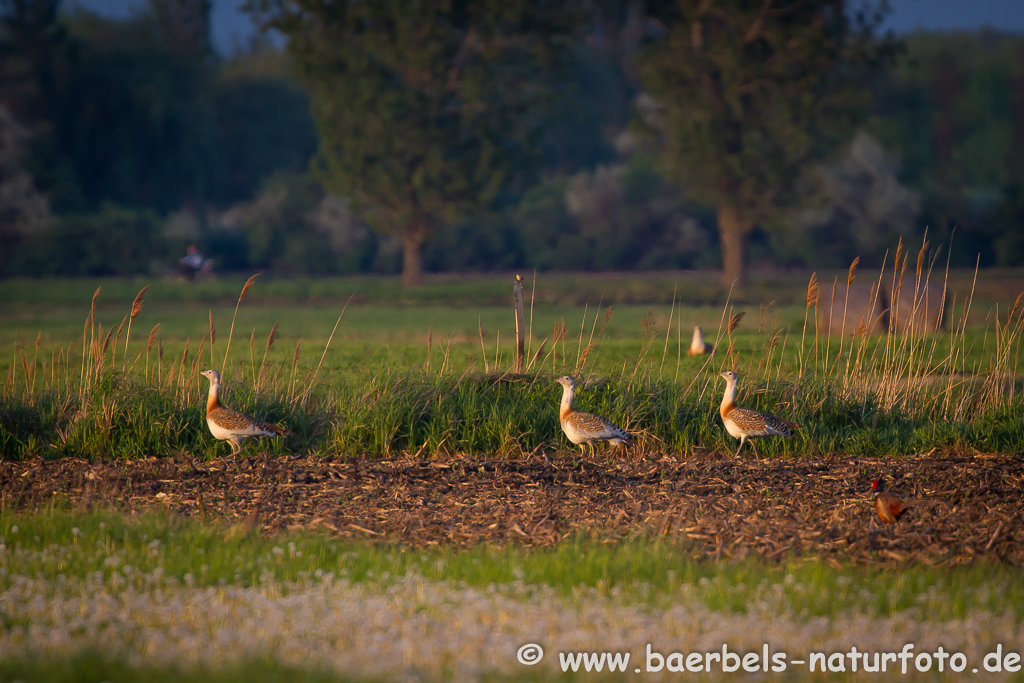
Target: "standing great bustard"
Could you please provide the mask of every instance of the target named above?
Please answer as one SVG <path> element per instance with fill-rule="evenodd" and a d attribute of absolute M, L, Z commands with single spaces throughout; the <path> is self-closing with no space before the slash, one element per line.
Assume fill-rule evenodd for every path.
<path fill-rule="evenodd" d="M 219 402 L 220 376 L 217 371 L 211 369 L 200 373 L 211 381 L 206 408 L 206 420 L 212 435 L 217 439 L 230 441 L 232 447 L 231 456 L 240 453 L 242 443 L 246 438 L 263 436 L 272 437 L 287 435 L 287 430 L 277 426 L 246 415 L 226 407 Z"/>
<path fill-rule="evenodd" d="M 727 431 L 732 436 L 741 440 L 735 455 L 739 455 L 748 439 L 770 436 L 791 436 L 792 429 L 801 428 L 798 424 L 758 411 L 738 407 L 735 403 L 738 375 L 733 371 L 720 372 L 727 384 L 720 410 L 720 414 Z M 760 457 L 755 442 L 751 441 L 756 457 Z"/>
<path fill-rule="evenodd" d="M 563 431 L 571 442 L 580 446 L 581 452 L 585 452 L 584 445 L 589 445 L 593 454 L 595 442 L 606 441 L 618 446 L 632 441 L 632 436 L 608 420 L 592 413 L 574 410 L 572 404 L 576 382 L 571 376 L 564 376 L 555 380 L 564 387 L 561 401 L 559 417 Z"/>
<path fill-rule="evenodd" d="M 703 334 L 702 328 L 699 326 L 695 326 L 691 343 L 688 353 L 690 356 L 709 354 L 714 350 L 714 345 L 706 343 Z"/>

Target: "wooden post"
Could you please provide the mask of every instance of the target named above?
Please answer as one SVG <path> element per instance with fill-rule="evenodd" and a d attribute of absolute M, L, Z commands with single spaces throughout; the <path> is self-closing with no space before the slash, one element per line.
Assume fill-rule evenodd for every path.
<path fill-rule="evenodd" d="M 517 273 L 513 286 L 513 290 L 516 319 L 516 360 L 515 371 L 520 374 L 523 370 L 525 333 L 525 323 L 524 302 L 523 287 L 521 277 Z"/>

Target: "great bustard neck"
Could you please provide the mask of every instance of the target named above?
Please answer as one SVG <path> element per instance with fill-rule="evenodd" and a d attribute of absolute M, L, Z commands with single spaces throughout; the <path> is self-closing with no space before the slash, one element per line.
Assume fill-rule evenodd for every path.
<path fill-rule="evenodd" d="M 210 378 L 210 385 L 208 393 L 207 412 L 209 412 L 219 407 L 219 392 L 220 384 L 218 380 L 214 378 Z"/>
<path fill-rule="evenodd" d="M 737 383 L 735 378 L 726 378 L 726 382 L 727 382 L 721 406 L 720 412 L 723 417 L 735 407 L 735 401 L 737 390 Z"/>
<path fill-rule="evenodd" d="M 563 387 L 563 393 L 560 405 L 560 419 L 563 420 L 572 412 L 572 403 L 574 396 L 574 388 L 571 384 L 567 383 L 562 385 Z"/>

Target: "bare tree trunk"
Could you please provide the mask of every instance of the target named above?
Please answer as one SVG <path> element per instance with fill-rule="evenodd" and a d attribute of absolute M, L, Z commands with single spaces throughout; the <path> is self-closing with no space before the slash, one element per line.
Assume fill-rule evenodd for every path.
<path fill-rule="evenodd" d="M 413 219 L 407 227 L 403 234 L 402 286 L 406 288 L 412 288 L 420 286 L 423 280 L 422 253 L 425 240 L 425 230 L 421 220 Z"/>
<path fill-rule="evenodd" d="M 745 239 L 752 226 L 750 222 L 743 219 L 736 208 L 729 206 L 719 206 L 717 212 L 719 230 L 722 248 L 723 264 L 723 271 L 722 282 L 724 287 L 731 287 L 735 283 L 735 287 L 743 287 L 746 282 L 745 259 Z"/>

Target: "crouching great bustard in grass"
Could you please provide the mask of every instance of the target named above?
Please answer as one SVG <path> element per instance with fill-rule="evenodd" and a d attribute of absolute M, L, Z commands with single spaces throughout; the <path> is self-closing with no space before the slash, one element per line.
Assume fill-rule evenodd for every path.
<path fill-rule="evenodd" d="M 212 435 L 217 439 L 230 441 L 232 448 L 231 456 L 241 452 L 241 445 L 244 440 L 251 437 L 273 437 L 286 435 L 287 431 L 279 426 L 256 419 L 226 407 L 219 402 L 220 376 L 217 371 L 211 369 L 200 373 L 209 379 L 210 385 L 206 409 L 206 420 Z"/>
<path fill-rule="evenodd" d="M 556 380 L 563 388 L 559 417 L 563 431 L 571 442 L 580 446 L 582 453 L 585 445 L 589 445 L 593 453 L 595 442 L 606 441 L 618 446 L 623 445 L 632 441 L 632 436 L 611 422 L 595 414 L 574 410 L 572 404 L 576 382 L 571 376 L 564 376 Z"/>
<path fill-rule="evenodd" d="M 701 326 L 695 326 L 688 354 L 692 356 L 710 354 L 714 349 L 714 345 L 710 344 L 705 341 Z"/>
<path fill-rule="evenodd" d="M 888 524 L 893 524 L 898 521 L 903 514 L 909 509 L 910 505 L 895 495 L 882 490 L 881 483 L 877 480 L 873 480 L 872 485 L 872 490 L 874 494 L 874 500 L 876 511 L 881 521 Z"/>
<path fill-rule="evenodd" d="M 735 372 L 728 371 L 720 373 L 727 383 L 720 410 L 720 414 L 727 431 L 732 436 L 741 440 L 735 455 L 739 455 L 748 440 L 768 436 L 791 436 L 792 429 L 801 428 L 798 424 L 758 411 L 738 407 L 735 402 L 738 376 Z M 756 445 L 752 440 L 755 456 L 759 457 Z"/>

